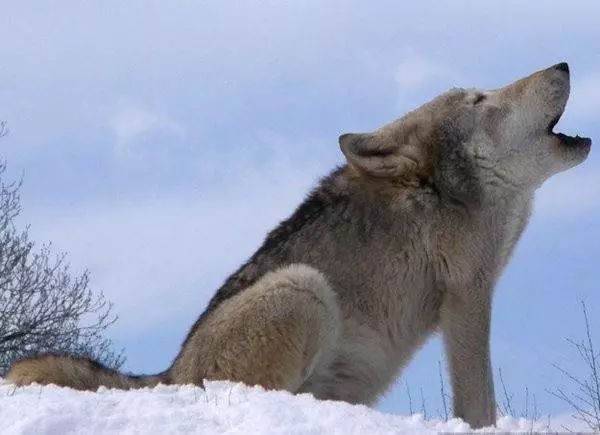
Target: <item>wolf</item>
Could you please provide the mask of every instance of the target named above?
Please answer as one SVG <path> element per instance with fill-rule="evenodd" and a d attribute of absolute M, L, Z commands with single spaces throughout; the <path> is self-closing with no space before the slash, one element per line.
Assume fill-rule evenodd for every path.
<path fill-rule="evenodd" d="M 91 391 L 103 386 L 127 389 L 162 384 L 202 384 L 204 380 L 231 380 L 272 389 L 311 393 L 317 398 L 371 405 L 391 384 L 419 347 L 436 331 L 442 332 L 452 388 L 454 414 L 476 428 L 495 424 L 496 410 L 490 355 L 490 317 L 494 287 L 528 221 L 535 190 L 552 175 L 583 162 L 590 151 L 591 140 L 552 131 L 565 109 L 570 90 L 570 75 L 567 63 L 559 63 L 497 90 L 453 89 L 400 118 L 372 132 L 343 134 L 338 141 L 347 162 L 326 176 L 291 216 L 270 232 L 257 252 L 225 281 L 189 332 L 170 368 L 152 376 L 132 376 L 109 369 L 90 359 L 45 354 L 15 362 L 5 378 L 16 385 L 51 383 Z"/>

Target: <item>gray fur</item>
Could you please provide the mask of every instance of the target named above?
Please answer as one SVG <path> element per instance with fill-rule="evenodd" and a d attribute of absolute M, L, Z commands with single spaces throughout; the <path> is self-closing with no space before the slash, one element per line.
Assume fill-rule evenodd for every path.
<path fill-rule="evenodd" d="M 272 232 L 254 256 L 225 282 L 191 330 L 172 366 L 160 376 L 125 383 L 121 374 L 114 373 L 115 382 L 103 381 L 105 385 L 126 388 L 160 382 L 201 384 L 203 379 L 227 379 L 295 392 L 310 392 L 318 398 L 372 404 L 391 384 L 416 351 L 436 329 L 443 333 L 454 396 L 454 413 L 475 427 L 494 425 L 496 412 L 490 357 L 490 319 L 493 288 L 527 222 L 535 189 L 549 176 L 583 161 L 591 148 L 589 139 L 567 138 L 550 133 L 552 120 L 562 114 L 569 94 L 569 73 L 553 66 L 496 91 L 453 90 L 373 133 L 341 135 L 340 146 L 349 163 L 327 176 L 290 218 Z M 7 378 L 18 384 L 53 381 L 63 385 L 74 385 L 68 377 L 40 375 L 34 366 L 43 360 L 32 359 L 15 364 Z"/>

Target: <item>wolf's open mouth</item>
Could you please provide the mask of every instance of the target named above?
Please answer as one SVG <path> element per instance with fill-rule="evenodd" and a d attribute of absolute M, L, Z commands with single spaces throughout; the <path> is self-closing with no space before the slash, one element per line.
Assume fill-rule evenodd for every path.
<path fill-rule="evenodd" d="M 587 137 L 573 136 L 569 136 L 562 133 L 555 133 L 553 130 L 556 125 L 559 121 L 562 115 L 562 112 L 552 120 L 549 124 L 547 130 L 548 134 L 557 137 L 563 145 L 568 146 L 591 146 L 591 139 Z"/>

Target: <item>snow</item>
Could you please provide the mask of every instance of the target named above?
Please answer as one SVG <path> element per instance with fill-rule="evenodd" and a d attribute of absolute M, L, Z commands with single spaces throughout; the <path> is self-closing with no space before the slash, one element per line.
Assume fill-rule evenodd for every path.
<path fill-rule="evenodd" d="M 320 401 L 307 394 L 295 395 L 280 391 L 266 391 L 259 387 L 250 387 L 225 381 L 206 382 L 205 390 L 194 386 L 158 386 L 152 389 L 125 391 L 101 388 L 96 392 L 82 392 L 54 386 L 32 386 L 19 388 L 3 383 L 0 379 L 0 431 L 3 435 L 18 434 L 160 434 L 170 433 L 213 434 L 378 434 L 432 434 L 442 432 L 463 432 L 471 430 L 466 423 L 458 419 L 446 421 L 426 420 L 419 414 L 408 416 L 385 414 L 367 407 L 332 401 Z M 482 431 L 524 432 L 549 430 L 546 422 L 534 423 L 521 419 L 502 417 L 495 429 L 489 428 Z M 571 430 L 582 428 L 570 424 Z"/>

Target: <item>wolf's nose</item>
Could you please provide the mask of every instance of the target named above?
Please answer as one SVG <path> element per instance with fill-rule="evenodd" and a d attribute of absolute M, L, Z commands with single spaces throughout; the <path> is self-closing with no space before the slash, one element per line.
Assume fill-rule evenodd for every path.
<path fill-rule="evenodd" d="M 568 63 L 564 62 L 560 63 L 559 63 L 554 66 L 555 69 L 562 71 L 568 74 L 569 72 L 569 68 Z"/>

